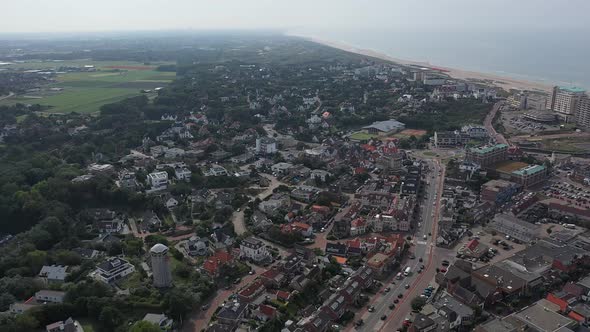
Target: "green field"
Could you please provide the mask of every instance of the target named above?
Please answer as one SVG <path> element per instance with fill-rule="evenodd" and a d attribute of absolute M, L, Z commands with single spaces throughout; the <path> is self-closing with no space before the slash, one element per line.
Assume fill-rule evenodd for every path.
<path fill-rule="evenodd" d="M 157 87 L 165 86 L 175 78 L 175 73 L 155 71 L 155 67 L 163 63 L 145 65 L 141 63 L 124 61 L 101 61 L 77 60 L 72 61 L 56 62 L 52 61 L 19 63 L 12 65 L 12 69 L 55 69 L 61 66 L 73 66 L 94 65 L 97 71 L 93 72 L 71 72 L 58 75 L 56 82 L 44 87 L 45 89 L 52 88 L 64 88 L 59 92 L 52 92 L 46 91 L 29 93 L 27 96 L 38 96 L 43 98 L 28 98 L 20 96 L 0 101 L 0 105 L 8 105 L 17 103 L 36 104 L 51 106 L 47 113 L 96 113 L 102 105 L 115 102 L 128 97 L 140 95 L 142 89 L 152 90 Z M 107 68 L 111 66 L 150 67 L 146 69 L 125 69 Z"/>

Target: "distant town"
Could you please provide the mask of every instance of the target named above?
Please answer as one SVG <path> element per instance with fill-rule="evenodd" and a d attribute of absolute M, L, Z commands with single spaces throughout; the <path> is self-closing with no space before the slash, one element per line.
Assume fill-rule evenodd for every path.
<path fill-rule="evenodd" d="M 587 331 L 590 317 L 590 114 L 590 99 L 582 88 L 557 86 L 551 91 L 506 91 L 486 81 L 453 79 L 442 69 L 393 63 L 332 48 L 299 38 L 270 35 L 222 36 L 133 39 L 41 42 L 8 42 L 0 47 L 0 331 L 270 331 L 293 332 L 358 331 L 537 331 L 550 332 Z"/>

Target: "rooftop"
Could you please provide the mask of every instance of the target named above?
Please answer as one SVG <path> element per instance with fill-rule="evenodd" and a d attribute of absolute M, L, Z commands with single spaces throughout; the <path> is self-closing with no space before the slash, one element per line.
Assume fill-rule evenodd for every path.
<path fill-rule="evenodd" d="M 519 175 L 534 174 L 545 170 L 545 166 L 539 165 L 529 165 L 518 170 L 511 172 L 514 174 Z"/>
<path fill-rule="evenodd" d="M 155 253 L 164 253 L 168 251 L 168 247 L 160 243 L 156 243 L 150 250 L 150 252 Z"/>
<path fill-rule="evenodd" d="M 505 144 L 495 144 L 497 145 L 479 147 L 473 148 L 472 147 L 471 152 L 481 154 L 489 153 L 490 152 L 504 148 L 508 148 L 509 147 Z"/>
<path fill-rule="evenodd" d="M 572 86 L 572 87 L 563 86 L 559 86 L 559 89 L 563 91 L 574 93 L 582 93 L 586 91 L 584 88 Z"/>
<path fill-rule="evenodd" d="M 539 331 L 555 331 L 565 326 L 569 326 L 574 323 L 571 319 L 549 310 L 547 310 L 538 302 L 537 302 L 519 312 L 512 314 L 517 318 L 529 326 Z"/>
<path fill-rule="evenodd" d="M 376 129 L 380 131 L 388 132 L 397 129 L 401 129 L 405 127 L 405 124 L 393 119 L 389 119 L 391 120 L 382 121 L 378 121 L 368 126 L 362 127 L 365 129 L 372 128 Z"/>

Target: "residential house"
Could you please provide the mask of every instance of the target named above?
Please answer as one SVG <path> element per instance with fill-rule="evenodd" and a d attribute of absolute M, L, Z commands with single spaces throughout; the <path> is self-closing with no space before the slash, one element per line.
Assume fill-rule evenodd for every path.
<path fill-rule="evenodd" d="M 325 253 L 328 255 L 333 255 L 342 257 L 346 257 L 347 255 L 347 247 L 345 244 L 339 243 L 335 243 L 327 242 L 326 245 L 325 249 Z"/>
<path fill-rule="evenodd" d="M 68 266 L 55 265 L 47 266 L 47 265 L 42 267 L 40 271 L 38 276 L 46 282 L 49 283 L 63 283 L 69 274 L 68 270 Z"/>
<path fill-rule="evenodd" d="M 37 292 L 36 292 L 34 296 L 36 301 L 40 303 L 63 303 L 66 293 L 61 291 L 47 290 L 41 290 Z"/>
<path fill-rule="evenodd" d="M 253 311 L 253 316 L 259 320 L 263 321 L 267 321 L 272 319 L 276 317 L 277 315 L 277 310 L 273 307 L 264 304 L 260 304 L 257 309 Z"/>
<path fill-rule="evenodd" d="M 46 326 L 46 332 L 84 332 L 84 330 L 82 326 L 79 322 L 74 320 L 70 317 L 65 321 L 60 321 L 47 325 Z"/>
<path fill-rule="evenodd" d="M 280 162 L 273 165 L 271 167 L 272 172 L 276 174 L 283 175 L 287 174 L 291 171 L 289 170 L 294 167 L 293 164 L 288 163 L 284 162 Z"/>
<path fill-rule="evenodd" d="M 215 252 L 221 249 L 226 249 L 232 246 L 235 240 L 229 235 L 221 228 L 215 228 L 210 236 L 211 240 L 209 241 L 210 251 Z"/>
<path fill-rule="evenodd" d="M 185 248 L 188 254 L 192 256 L 206 256 L 209 252 L 209 240 L 205 238 L 201 238 L 197 236 L 193 236 L 185 242 Z"/>
<path fill-rule="evenodd" d="M 311 186 L 307 186 L 302 185 L 298 186 L 290 192 L 291 197 L 297 200 L 305 202 L 310 202 L 314 200 L 316 196 L 320 191 L 319 188 L 318 188 Z"/>
<path fill-rule="evenodd" d="M 234 259 L 231 253 L 222 249 L 217 251 L 203 262 L 202 269 L 204 271 L 212 277 L 216 277 L 219 276 L 219 271 L 221 267 L 225 265 L 230 265 L 234 263 Z"/>
<path fill-rule="evenodd" d="M 449 321 L 451 329 L 460 328 L 465 328 L 473 323 L 475 318 L 475 314 L 472 308 L 466 305 L 446 292 L 433 303 L 434 307 L 438 309 L 438 314 L 444 317 Z"/>
<path fill-rule="evenodd" d="M 93 275 L 97 280 L 107 283 L 123 278 L 135 271 L 134 265 L 123 259 L 118 257 L 110 257 L 104 262 L 98 265 Z"/>
<path fill-rule="evenodd" d="M 248 303 L 235 300 L 226 303 L 222 307 L 217 314 L 218 323 L 227 326 L 227 331 L 235 331 L 235 330 L 243 319 L 247 318 L 249 315 Z"/>
<path fill-rule="evenodd" d="M 240 302 L 249 303 L 253 302 L 256 299 L 265 292 L 266 289 L 262 281 L 256 280 L 249 284 L 245 288 L 238 292 L 238 297 Z"/>
<path fill-rule="evenodd" d="M 258 207 L 260 210 L 268 215 L 273 215 L 279 211 L 277 210 L 282 210 L 286 209 L 291 205 L 291 201 L 288 195 L 281 193 L 275 193 L 268 199 L 259 203 Z"/>
<path fill-rule="evenodd" d="M 300 233 L 303 237 L 308 238 L 312 236 L 313 232 L 312 226 L 309 225 L 301 222 L 291 222 L 293 223 L 289 223 L 281 225 L 281 232 L 285 234 L 298 233 Z"/>
<path fill-rule="evenodd" d="M 265 286 L 271 288 L 277 288 L 284 284 L 287 280 L 287 276 L 280 269 L 276 268 L 272 268 L 262 273 L 260 277 Z"/>
<path fill-rule="evenodd" d="M 240 258 L 248 259 L 257 262 L 261 262 L 270 259 L 270 254 L 262 241 L 257 239 L 253 237 L 249 237 L 245 239 L 240 243 Z"/>
<path fill-rule="evenodd" d="M 203 174 L 206 176 L 228 176 L 229 174 L 225 168 L 221 166 L 217 165 L 216 165 L 212 167 L 209 170 Z"/>
<path fill-rule="evenodd" d="M 142 320 L 153 324 L 157 326 L 162 330 L 168 330 L 172 328 L 173 323 L 173 319 L 169 318 L 164 314 L 159 314 L 147 313 Z"/>
<path fill-rule="evenodd" d="M 153 189 L 159 189 L 166 188 L 168 184 L 168 173 L 164 171 L 159 171 L 161 172 L 155 172 L 148 174 L 147 178 L 147 182 L 150 184 Z"/>
<path fill-rule="evenodd" d="M 188 181 L 190 181 L 192 172 L 191 172 L 189 168 L 185 167 L 178 167 L 174 169 L 176 179 L 180 181 L 190 182 Z"/>
<path fill-rule="evenodd" d="M 142 217 L 141 218 L 140 227 L 145 231 L 153 231 L 159 229 L 163 224 L 162 222 L 156 213 L 152 211 L 147 211 L 149 212 L 144 213 Z"/>

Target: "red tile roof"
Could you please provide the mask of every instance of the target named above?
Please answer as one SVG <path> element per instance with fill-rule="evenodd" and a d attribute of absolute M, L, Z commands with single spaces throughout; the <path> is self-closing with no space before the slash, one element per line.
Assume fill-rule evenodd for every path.
<path fill-rule="evenodd" d="M 277 269 L 273 269 L 275 268 L 271 269 L 270 269 L 261 274 L 261 276 L 262 276 L 269 279 L 273 279 L 281 272 Z"/>
<path fill-rule="evenodd" d="M 291 294 L 285 291 L 278 290 L 276 293 L 277 298 L 282 300 L 284 301 L 288 301 L 290 298 Z"/>
<path fill-rule="evenodd" d="M 258 280 L 250 284 L 245 288 L 241 291 L 239 293 L 240 295 L 245 297 L 249 297 L 256 293 L 259 289 L 264 287 L 263 283 L 260 281 Z"/>
<path fill-rule="evenodd" d="M 466 247 L 471 251 L 474 251 L 477 247 L 479 244 L 479 243 L 476 239 L 472 239 L 474 240 L 469 241 Z"/>
<path fill-rule="evenodd" d="M 356 248 L 360 248 L 361 247 L 361 243 L 360 239 L 356 238 L 355 239 L 348 241 L 347 242 L 348 247 Z"/>
<path fill-rule="evenodd" d="M 276 312 L 276 309 L 267 305 L 263 304 L 260 304 L 259 309 L 260 313 L 261 313 L 266 316 L 271 318 L 275 316 Z"/>
<path fill-rule="evenodd" d="M 565 301 L 559 298 L 552 293 L 551 293 L 547 295 L 546 299 L 550 302 L 555 304 L 559 306 L 561 311 L 564 312 L 567 308 L 568 304 L 567 301 Z"/>
<path fill-rule="evenodd" d="M 568 314 L 568 318 L 569 317 L 577 321 L 578 322 L 583 322 L 585 321 L 585 317 L 573 311 L 572 311 Z"/>
<path fill-rule="evenodd" d="M 350 222 L 352 227 L 357 227 L 364 226 L 366 224 L 366 220 L 364 218 L 360 217 L 358 218 L 357 218 Z"/>
<path fill-rule="evenodd" d="M 208 273 L 212 274 L 216 274 L 220 265 L 226 264 L 234 259 L 232 255 L 226 251 L 220 250 L 213 255 L 203 263 L 203 269 L 207 271 Z"/>
<path fill-rule="evenodd" d="M 203 269 L 207 271 L 208 273 L 212 275 L 216 274 L 218 269 L 218 265 L 217 261 L 216 261 L 209 259 L 203 263 Z"/>

